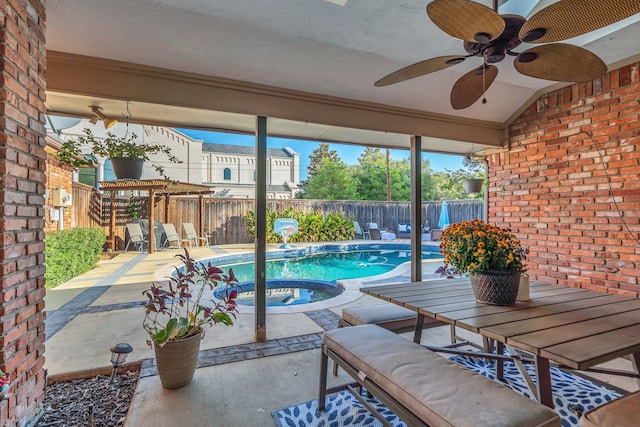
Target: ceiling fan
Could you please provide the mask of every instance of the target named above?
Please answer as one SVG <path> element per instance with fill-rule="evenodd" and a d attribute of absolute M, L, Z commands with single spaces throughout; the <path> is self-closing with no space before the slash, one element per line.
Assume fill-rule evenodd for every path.
<path fill-rule="evenodd" d="M 517 15 L 498 15 L 498 0 L 493 0 L 493 9 L 469 0 L 434 0 L 426 6 L 427 14 L 438 27 L 450 35 L 464 41 L 463 45 L 468 55 L 453 55 L 431 58 L 400 69 L 375 82 L 375 86 L 380 87 L 400 82 L 445 69 L 464 62 L 467 58 L 476 56 L 483 59 L 483 65 L 463 75 L 454 85 L 451 94 L 451 104 L 454 109 L 464 109 L 475 103 L 486 91 L 496 78 L 499 69 L 494 64 L 502 61 L 507 55 L 514 56 L 514 65 L 517 71 L 528 76 L 549 80 L 568 82 L 592 80 L 606 73 L 608 67 L 598 56 L 583 48 L 565 43 L 544 44 L 521 52 L 512 51 L 522 43 L 545 43 L 561 41 L 593 31 L 631 16 L 640 13 L 640 0 L 561 0 L 535 13 L 529 20 Z"/>

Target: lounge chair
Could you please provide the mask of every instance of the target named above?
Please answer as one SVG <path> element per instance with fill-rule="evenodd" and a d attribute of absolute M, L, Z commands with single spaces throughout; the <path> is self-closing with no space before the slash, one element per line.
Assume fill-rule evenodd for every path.
<path fill-rule="evenodd" d="M 357 239 L 359 235 L 363 239 L 371 239 L 371 235 L 369 230 L 364 230 L 357 221 L 354 221 L 355 235 Z"/>
<path fill-rule="evenodd" d="M 382 230 L 378 227 L 377 223 L 368 223 L 367 225 L 369 229 L 370 234 L 370 238 L 373 240 L 381 240 L 381 234 Z"/>
<path fill-rule="evenodd" d="M 192 223 L 183 223 L 183 228 L 185 235 L 185 240 L 189 245 L 189 247 L 192 247 L 192 242 L 193 240 L 196 246 L 199 246 L 199 242 L 202 241 L 202 246 L 208 246 L 208 239 L 203 236 L 198 236 L 194 226 Z"/>
<path fill-rule="evenodd" d="M 175 243 L 175 247 L 174 245 L 173 248 L 181 248 L 181 241 L 180 237 L 177 232 L 174 225 L 172 224 L 163 223 L 162 225 L 164 229 L 165 236 L 164 240 L 161 245 L 162 248 L 168 247 L 166 248 L 172 247 L 170 243 Z"/>
<path fill-rule="evenodd" d="M 410 238 L 411 236 L 411 224 L 404 223 L 401 223 L 397 224 L 397 237 L 400 238 Z"/>
<path fill-rule="evenodd" d="M 132 242 L 137 246 L 138 251 L 142 251 L 147 242 L 143 234 L 142 229 L 139 223 L 130 223 L 126 224 L 126 228 L 129 238 L 124 250 L 125 254 Z"/>

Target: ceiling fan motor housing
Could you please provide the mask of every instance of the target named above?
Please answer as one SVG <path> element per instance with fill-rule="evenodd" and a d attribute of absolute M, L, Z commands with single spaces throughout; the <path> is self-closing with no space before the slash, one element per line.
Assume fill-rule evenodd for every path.
<path fill-rule="evenodd" d="M 486 63 L 496 63 L 501 62 L 512 49 L 518 46 L 522 43 L 518 36 L 520 29 L 526 21 L 525 18 L 515 15 L 505 15 L 501 17 L 505 20 L 505 29 L 501 35 L 495 39 L 484 43 L 476 42 L 464 41 L 464 49 L 471 55 L 482 57 L 486 58 Z"/>

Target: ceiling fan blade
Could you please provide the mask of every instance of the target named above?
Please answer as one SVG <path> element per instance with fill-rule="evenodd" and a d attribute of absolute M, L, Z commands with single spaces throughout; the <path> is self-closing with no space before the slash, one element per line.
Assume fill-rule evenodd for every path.
<path fill-rule="evenodd" d="M 489 8 L 473 1 L 463 0 L 434 0 L 426 6 L 427 13 L 431 20 L 441 29 L 450 35 L 456 38 L 472 42 L 480 42 L 485 43 L 498 37 L 503 31 L 505 27 L 505 23 L 501 16 Z"/>
<path fill-rule="evenodd" d="M 450 98 L 453 109 L 463 109 L 472 105 L 483 95 L 493 82 L 497 76 L 498 72 L 498 67 L 491 65 L 487 65 L 484 72 L 484 86 L 483 83 L 483 66 L 470 71 L 456 81 L 452 89 Z"/>
<path fill-rule="evenodd" d="M 598 56 L 583 48 L 573 45 L 561 43 L 537 46 L 519 54 L 514 61 L 515 68 L 521 73 L 528 76 L 549 80 L 568 82 L 574 82 L 592 80 L 606 73 L 608 67 Z"/>
<path fill-rule="evenodd" d="M 444 69 L 463 62 L 466 58 L 463 56 L 443 56 L 429 59 L 410 65 L 392 73 L 375 82 L 374 86 L 378 87 L 390 85 L 414 78 Z"/>
<path fill-rule="evenodd" d="M 564 40 L 584 34 L 598 29 L 634 15 L 640 12 L 640 1 L 636 0 L 561 0 L 537 12 L 524 24 L 519 33 L 519 38 L 525 42 L 536 43 L 546 43 Z"/>

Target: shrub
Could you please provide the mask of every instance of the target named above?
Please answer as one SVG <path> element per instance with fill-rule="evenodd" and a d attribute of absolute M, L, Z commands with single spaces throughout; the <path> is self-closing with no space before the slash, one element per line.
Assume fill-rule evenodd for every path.
<path fill-rule="evenodd" d="M 95 267 L 106 240 L 105 232 L 99 228 L 76 228 L 68 230 L 49 231 L 45 233 L 45 264 L 46 270 L 45 275 L 47 288 L 52 288 Z"/>
<path fill-rule="evenodd" d="M 273 226 L 276 219 L 281 218 L 292 218 L 297 220 L 298 224 L 298 232 L 288 238 L 288 242 L 309 242 L 332 241 L 351 240 L 354 236 L 354 231 L 353 218 L 346 217 L 341 213 L 332 213 L 325 215 L 315 210 L 310 212 L 298 211 L 291 208 L 280 212 L 267 209 L 267 222 L 266 226 L 267 230 L 266 239 L 266 243 L 277 243 L 282 242 L 282 237 L 273 231 Z M 255 237 L 255 213 L 251 210 L 246 219 L 250 234 Z"/>

